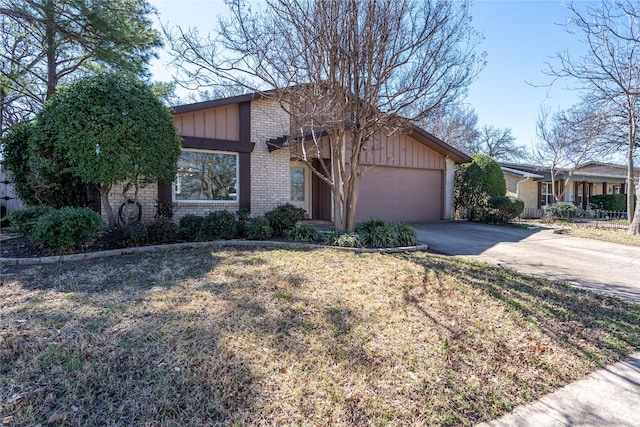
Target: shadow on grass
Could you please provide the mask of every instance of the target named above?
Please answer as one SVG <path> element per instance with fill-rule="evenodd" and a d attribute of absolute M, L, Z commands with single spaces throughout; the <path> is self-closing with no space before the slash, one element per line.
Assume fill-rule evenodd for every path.
<path fill-rule="evenodd" d="M 502 269 L 482 262 L 466 261 L 441 256 L 420 260 L 410 256 L 405 258 L 422 266 L 425 271 L 425 277 L 430 273 L 438 277 L 445 274 L 485 292 L 512 312 L 516 313 L 558 343 L 562 343 L 568 349 L 578 349 L 601 366 L 628 355 L 631 350 L 640 348 L 640 311 L 636 305 L 614 298 L 597 294 L 561 283 L 525 275 L 506 269 Z M 606 357 L 597 354 L 590 350 L 591 346 L 601 350 Z"/>

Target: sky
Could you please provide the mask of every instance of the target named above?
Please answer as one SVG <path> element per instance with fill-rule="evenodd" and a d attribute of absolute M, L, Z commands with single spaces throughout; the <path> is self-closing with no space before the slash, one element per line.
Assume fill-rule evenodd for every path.
<path fill-rule="evenodd" d="M 557 52 L 569 51 L 572 55 L 578 53 L 583 49 L 577 36 L 568 33 L 564 25 L 569 15 L 568 10 L 560 0 L 477 0 L 472 4 L 473 27 L 483 35 L 483 39 L 477 50 L 487 54 L 487 64 L 471 87 L 464 102 L 476 111 L 479 126 L 490 125 L 499 128 L 511 128 L 518 144 L 533 147 L 536 141 L 536 121 L 541 105 L 553 110 L 566 109 L 578 101 L 577 93 L 566 88 L 569 82 L 558 81 L 549 86 L 553 79 L 544 73 L 547 62 L 554 62 L 553 57 Z M 197 27 L 202 35 L 214 30 L 218 15 L 224 15 L 228 9 L 222 0 L 150 0 L 151 4 L 158 10 L 160 21 L 171 26 Z M 153 80 L 168 81 L 172 79 L 167 67 L 168 57 L 163 54 L 150 65 Z"/>

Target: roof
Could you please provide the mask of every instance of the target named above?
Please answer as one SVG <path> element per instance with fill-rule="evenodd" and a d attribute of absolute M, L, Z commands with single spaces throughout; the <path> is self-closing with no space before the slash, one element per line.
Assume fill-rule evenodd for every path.
<path fill-rule="evenodd" d="M 505 166 L 501 166 L 502 171 L 505 173 L 509 174 L 526 178 L 544 178 L 544 175 L 537 174 L 521 170 L 510 168 Z"/>
<path fill-rule="evenodd" d="M 472 158 L 423 129 L 415 125 L 411 125 L 405 132 L 414 139 L 444 156 L 448 157 L 456 163 L 464 163 L 471 162 Z M 214 100 L 176 106 L 171 109 L 173 114 L 178 114 L 234 104 L 239 103 L 247 102 L 260 99 L 269 93 L 274 92 L 270 90 L 261 93 L 257 92 Z M 285 147 L 289 139 L 289 135 L 284 135 L 266 141 L 270 152 Z M 305 140 L 310 140 L 311 134 L 305 135 Z"/>
<path fill-rule="evenodd" d="M 592 161 L 579 165 L 573 172 L 571 177 L 622 179 L 626 178 L 626 174 L 627 166 L 621 165 Z M 547 166 L 526 164 L 522 164 L 503 162 L 499 162 L 503 172 L 513 175 L 533 178 L 540 181 L 547 181 L 551 180 L 551 168 Z M 571 172 L 570 168 L 555 168 L 556 179 L 566 179 Z M 591 166 L 596 166 L 611 169 L 618 169 L 622 171 L 621 175 L 612 170 L 596 171 L 582 170 Z M 636 167 L 635 171 L 640 172 Z"/>

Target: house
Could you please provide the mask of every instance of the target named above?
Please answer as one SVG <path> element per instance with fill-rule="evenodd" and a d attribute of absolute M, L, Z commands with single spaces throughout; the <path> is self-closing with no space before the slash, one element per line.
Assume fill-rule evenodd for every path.
<path fill-rule="evenodd" d="M 507 187 L 507 195 L 518 197 L 524 201 L 525 209 L 523 216 L 533 217 L 542 215 L 542 209 L 545 205 L 554 203 L 555 199 L 572 203 L 583 209 L 587 209 L 591 196 L 603 194 L 626 194 L 626 188 L 627 166 L 591 161 L 578 166 L 572 173 L 570 169 L 562 168 L 556 169 L 556 197 L 554 198 L 552 187 L 551 169 L 544 166 L 501 162 L 500 165 L 504 175 Z M 636 182 L 640 174 L 640 169 L 635 169 Z"/>
<path fill-rule="evenodd" d="M 295 160 L 294 148 L 281 144 L 292 132 L 291 118 L 278 102 L 255 93 L 173 107 L 173 122 L 182 138 L 183 151 L 179 160 L 177 177 L 175 183 L 163 183 L 140 190 L 138 197 L 142 205 L 143 221 L 152 221 L 157 200 L 174 203 L 174 219 L 187 214 L 205 214 L 214 210 L 228 210 L 249 209 L 252 215 L 260 215 L 281 204 L 289 202 L 305 209 L 309 219 L 332 220 L 331 193 L 327 184 L 313 173 L 306 165 Z M 379 134 L 361 155 L 362 163 L 366 167 L 360 183 L 357 220 L 365 220 L 372 217 L 396 221 L 427 221 L 453 217 L 454 164 L 472 161 L 468 156 L 419 128 L 413 127 L 392 135 Z M 122 202 L 121 188 L 114 188 L 110 195 L 115 213 Z"/>

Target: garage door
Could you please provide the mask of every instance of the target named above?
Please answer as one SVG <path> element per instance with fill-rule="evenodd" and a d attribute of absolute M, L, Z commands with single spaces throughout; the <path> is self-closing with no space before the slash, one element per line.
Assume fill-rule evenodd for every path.
<path fill-rule="evenodd" d="M 357 221 L 367 220 L 371 218 L 377 218 L 390 221 L 424 221 L 441 219 L 443 201 L 442 192 L 442 171 L 377 166 L 365 171 L 359 186 L 359 197 L 357 211 Z"/>

